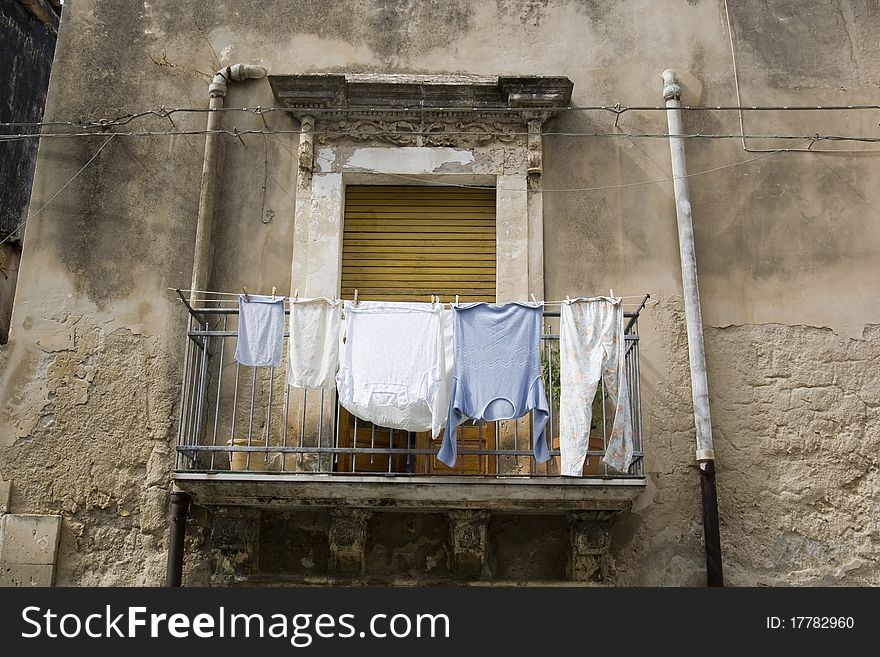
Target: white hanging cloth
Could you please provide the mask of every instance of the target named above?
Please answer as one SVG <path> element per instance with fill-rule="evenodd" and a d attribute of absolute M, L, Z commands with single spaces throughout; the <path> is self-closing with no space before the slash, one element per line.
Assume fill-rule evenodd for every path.
<path fill-rule="evenodd" d="M 343 304 L 341 300 L 332 300 L 324 298 L 308 298 L 304 299 L 292 298 L 290 303 L 288 360 L 288 382 L 290 386 L 308 389 L 333 389 L 337 385 L 335 380 L 339 359 L 339 348 L 342 312 Z"/>
<path fill-rule="evenodd" d="M 235 358 L 239 363 L 249 366 L 267 366 L 276 367 L 281 365 L 282 361 L 284 330 L 284 297 L 250 295 L 239 296 L 238 336 L 235 354 Z"/>
<path fill-rule="evenodd" d="M 435 438 L 444 424 L 448 402 L 449 378 L 445 362 L 444 311 L 441 304 L 390 302 L 353 302 L 345 301 L 344 335 L 337 381 L 340 404 L 354 415 L 379 426 L 415 432 L 430 431 Z"/>

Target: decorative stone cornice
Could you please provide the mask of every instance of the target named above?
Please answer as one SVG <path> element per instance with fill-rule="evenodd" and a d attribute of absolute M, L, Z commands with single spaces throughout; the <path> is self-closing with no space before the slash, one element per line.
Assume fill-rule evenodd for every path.
<path fill-rule="evenodd" d="M 378 140 L 401 146 L 449 146 L 467 143 L 484 144 L 496 140 L 509 143 L 517 138 L 515 127 L 498 121 L 490 122 L 468 121 L 440 121 L 416 118 L 412 120 L 399 120 L 395 121 L 366 119 L 348 120 L 323 120 L 319 122 L 319 142 L 326 143 L 343 137 L 359 141 Z"/>
<path fill-rule="evenodd" d="M 382 141 L 398 145 L 439 146 L 488 143 L 494 141 L 512 141 L 520 137 L 524 140 L 531 121 L 540 124 L 570 103 L 573 84 L 567 77 L 488 77 L 464 75 L 270 75 L 269 80 L 278 104 L 298 118 L 315 117 L 315 132 L 321 142 L 343 139 L 363 141 Z"/>

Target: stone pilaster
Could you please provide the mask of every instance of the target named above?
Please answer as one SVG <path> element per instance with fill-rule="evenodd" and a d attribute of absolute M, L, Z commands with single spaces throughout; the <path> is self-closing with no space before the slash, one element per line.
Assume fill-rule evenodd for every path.
<path fill-rule="evenodd" d="M 300 117 L 301 129 L 298 151 L 298 167 L 302 185 L 307 185 L 310 181 L 314 166 L 314 130 L 315 122 L 314 117 L 308 115 Z"/>

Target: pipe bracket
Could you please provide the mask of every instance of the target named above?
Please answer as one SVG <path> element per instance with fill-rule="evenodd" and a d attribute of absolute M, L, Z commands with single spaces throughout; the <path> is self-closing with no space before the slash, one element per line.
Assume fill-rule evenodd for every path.
<path fill-rule="evenodd" d="M 698 449 L 696 452 L 696 459 L 698 462 L 713 461 L 715 460 L 715 456 L 714 449 Z"/>

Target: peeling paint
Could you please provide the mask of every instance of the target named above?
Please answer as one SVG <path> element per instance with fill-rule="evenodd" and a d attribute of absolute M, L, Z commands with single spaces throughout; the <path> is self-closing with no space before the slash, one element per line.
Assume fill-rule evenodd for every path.
<path fill-rule="evenodd" d="M 354 170 L 392 172 L 403 174 L 430 174 L 450 165 L 465 166 L 474 163 L 474 156 L 471 151 L 442 147 L 404 147 L 400 148 L 359 148 L 345 161 L 345 166 Z"/>

